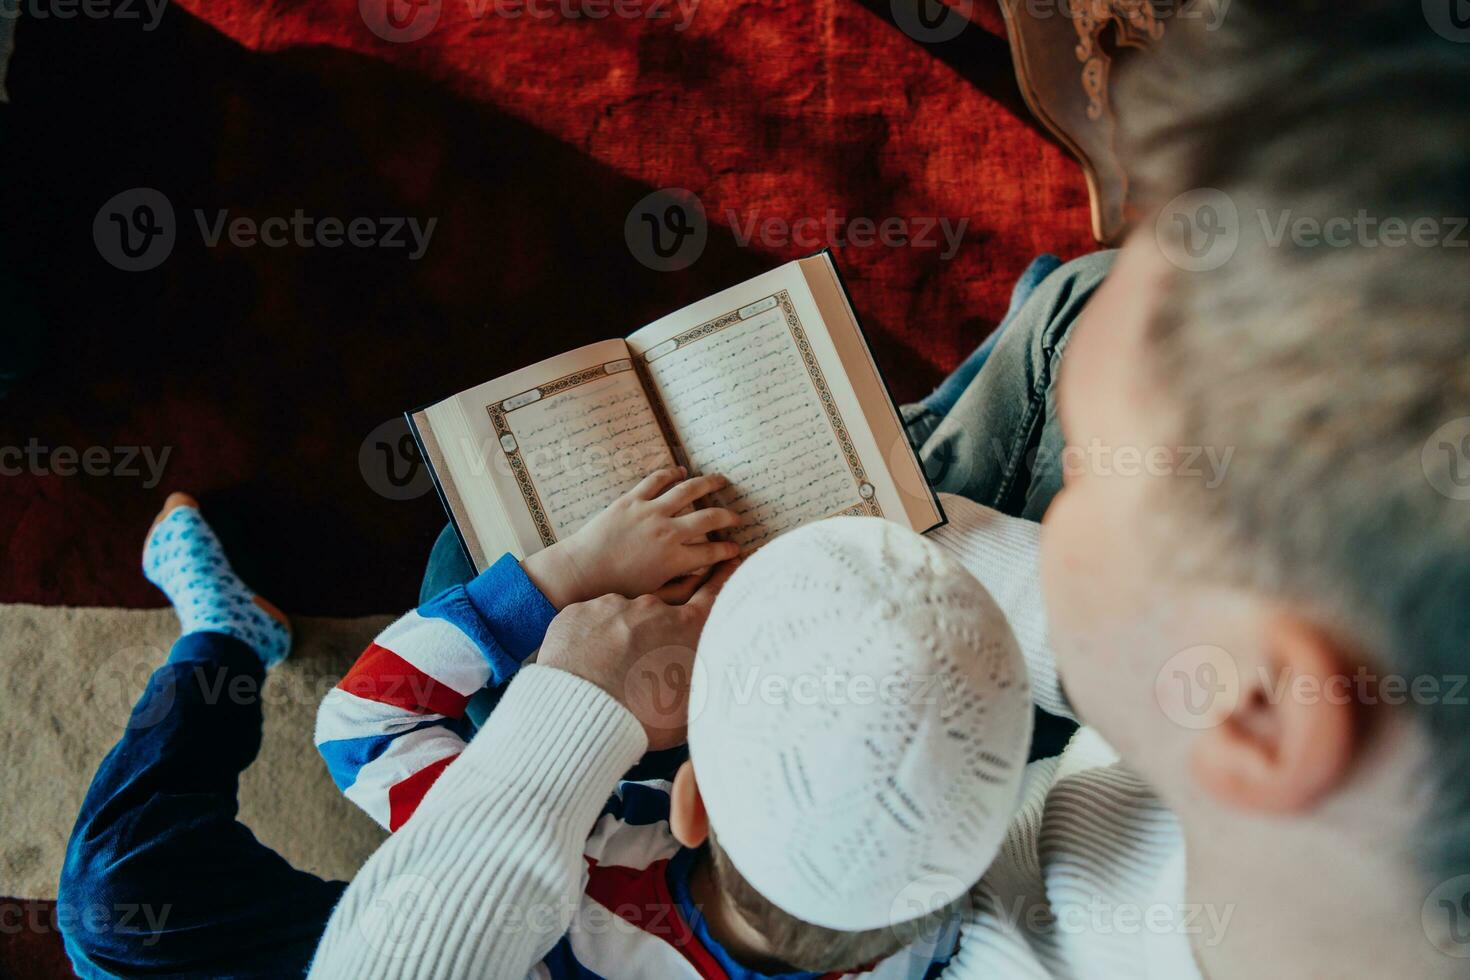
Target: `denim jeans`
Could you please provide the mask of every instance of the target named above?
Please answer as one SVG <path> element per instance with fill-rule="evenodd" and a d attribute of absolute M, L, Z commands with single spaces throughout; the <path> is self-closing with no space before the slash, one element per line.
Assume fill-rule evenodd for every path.
<path fill-rule="evenodd" d="M 72 833 L 60 882 L 58 909 L 66 949 L 79 976 L 279 978 L 303 975 L 344 884 L 294 869 L 237 820 L 238 776 L 258 754 L 263 723 L 259 691 L 265 675 L 258 659 L 233 637 L 202 633 L 181 637 L 135 707 L 125 734 L 97 770 Z M 948 413 L 925 418 L 920 457 L 934 485 L 1019 516 L 1038 518 L 1059 485 L 1061 436 L 1056 424 L 1053 384 L 1072 321 L 1110 265 L 1110 254 L 1082 258 L 1048 275 L 1032 292 Z M 435 544 L 420 594 L 425 600 L 475 574 L 448 528 Z M 1039 713 L 1032 758 L 1055 754 L 1065 744 L 1071 725 Z M 629 778 L 667 777 L 684 757 L 682 749 L 646 756 Z M 926 409 L 912 405 L 905 413 L 914 419 Z"/>
<path fill-rule="evenodd" d="M 969 498 L 1010 515 L 1038 521 L 1061 485 L 1061 462 L 1064 443 L 1056 409 L 1056 380 L 1070 331 L 1077 317 L 1110 268 L 1115 252 L 1099 252 L 1068 262 L 1042 280 L 1026 299 L 1009 328 L 1002 333 L 981 369 L 944 417 L 929 424 L 918 450 L 928 480 L 935 489 Z M 912 406 L 904 411 L 911 420 L 916 413 Z"/>
<path fill-rule="evenodd" d="M 970 386 L 1002 337 L 1036 287 L 1061 265 L 1060 260 L 1048 253 L 1035 258 L 1023 272 L 1013 289 L 1007 312 L 999 324 L 981 343 L 941 384 L 935 391 L 921 401 L 920 406 L 940 419 L 949 413 L 962 393 Z"/>

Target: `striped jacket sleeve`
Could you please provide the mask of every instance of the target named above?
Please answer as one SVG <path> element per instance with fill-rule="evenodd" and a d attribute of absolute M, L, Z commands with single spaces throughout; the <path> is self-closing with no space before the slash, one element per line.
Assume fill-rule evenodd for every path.
<path fill-rule="evenodd" d="M 445 768 L 462 752 L 473 730 L 465 715 L 468 699 L 482 688 L 504 686 L 541 642 L 556 611 L 526 576 L 513 556 L 507 555 L 471 582 L 448 590 L 396 621 L 374 640 L 320 704 L 314 741 L 339 789 L 389 831 L 401 827 Z"/>

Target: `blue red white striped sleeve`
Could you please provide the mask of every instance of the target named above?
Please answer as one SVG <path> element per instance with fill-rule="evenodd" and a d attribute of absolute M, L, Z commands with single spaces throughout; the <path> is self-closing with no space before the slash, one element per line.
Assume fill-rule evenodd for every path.
<path fill-rule="evenodd" d="M 336 784 L 349 798 L 390 831 L 402 827 L 434 781 L 463 749 L 472 729 L 464 714 L 469 700 L 479 689 L 506 685 L 528 655 L 538 647 L 556 611 L 526 576 L 513 556 L 507 555 L 469 583 L 448 590 L 396 621 L 374 640 L 320 705 L 314 740 Z"/>

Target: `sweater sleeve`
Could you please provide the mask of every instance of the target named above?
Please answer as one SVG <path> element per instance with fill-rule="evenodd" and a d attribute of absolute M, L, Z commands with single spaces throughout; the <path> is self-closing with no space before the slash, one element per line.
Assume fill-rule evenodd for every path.
<path fill-rule="evenodd" d="M 987 588 L 1006 616 L 1026 661 L 1035 704 L 1047 713 L 1074 720 L 1075 716 L 1060 686 L 1049 637 L 1040 584 L 1040 524 L 1008 516 L 963 497 L 941 493 L 941 501 L 949 523 L 928 533 L 928 537 L 948 551 Z"/>
<path fill-rule="evenodd" d="M 320 705 L 314 740 L 335 782 L 345 795 L 386 828 L 396 831 L 410 817 L 433 782 L 463 750 L 472 730 L 464 715 L 470 697 L 483 688 L 504 686 L 541 642 L 555 611 L 509 554 L 466 585 L 452 588 L 396 621 L 374 640 Z"/>
<path fill-rule="evenodd" d="M 532 665 L 520 671 L 486 725 L 423 800 L 413 821 L 383 844 L 357 874 L 332 915 L 315 956 L 310 976 L 362 980 L 435 976 L 522 977 L 564 936 L 578 903 L 586 870 L 583 849 L 600 811 L 624 773 L 646 749 L 646 736 L 633 714 L 599 688 L 565 671 Z"/>

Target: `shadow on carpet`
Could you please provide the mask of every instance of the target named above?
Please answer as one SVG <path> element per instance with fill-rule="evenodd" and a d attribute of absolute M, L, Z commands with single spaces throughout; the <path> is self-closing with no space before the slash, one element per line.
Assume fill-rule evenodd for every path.
<path fill-rule="evenodd" d="M 1069 257 L 1090 248 L 1085 183 L 1066 156 L 923 47 L 856 4 L 731 5 L 683 34 L 627 17 L 534 30 L 524 21 L 486 18 L 484 36 L 443 26 L 426 44 L 343 49 L 366 33 L 354 4 L 263 5 L 217 1 L 168 7 L 155 31 L 115 18 L 21 18 L 0 125 L 0 201 L 10 234 L 0 235 L 0 264 L 17 288 L 0 335 L 11 335 L 22 304 L 47 348 L 36 373 L 17 385 L 0 410 L 0 460 L 25 471 L 0 479 L 0 601 L 141 608 L 162 599 L 136 572 L 140 537 L 170 489 L 197 494 L 228 546 L 234 531 L 259 535 L 272 546 L 232 555 L 244 580 L 284 608 L 340 617 L 412 605 L 426 552 L 445 518 L 427 483 L 412 500 L 381 490 L 372 434 L 403 411 L 584 343 L 617 335 L 816 247 L 812 242 L 748 232 L 757 221 L 914 218 L 966 222 L 961 248 L 841 246 L 839 260 L 884 376 L 900 400 L 921 395 L 976 344 L 1003 313 L 1014 278 L 1040 250 Z M 418 262 L 404 248 L 212 246 L 200 223 L 299 216 L 437 221 L 430 245 Z M 695 265 L 667 274 L 638 263 L 624 238 L 631 207 L 656 187 L 689 187 L 707 203 L 710 239 Z M 170 200 L 178 237 L 165 263 L 141 273 L 116 270 L 99 253 L 94 225 L 105 202 L 133 188 L 150 188 Z M 993 40 L 974 57 L 994 71 L 1003 53 Z M 92 452 L 104 461 L 83 472 L 63 454 Z M 240 30 L 273 50 L 251 50 L 219 26 Z M 452 52 L 461 71 L 432 67 Z"/>

